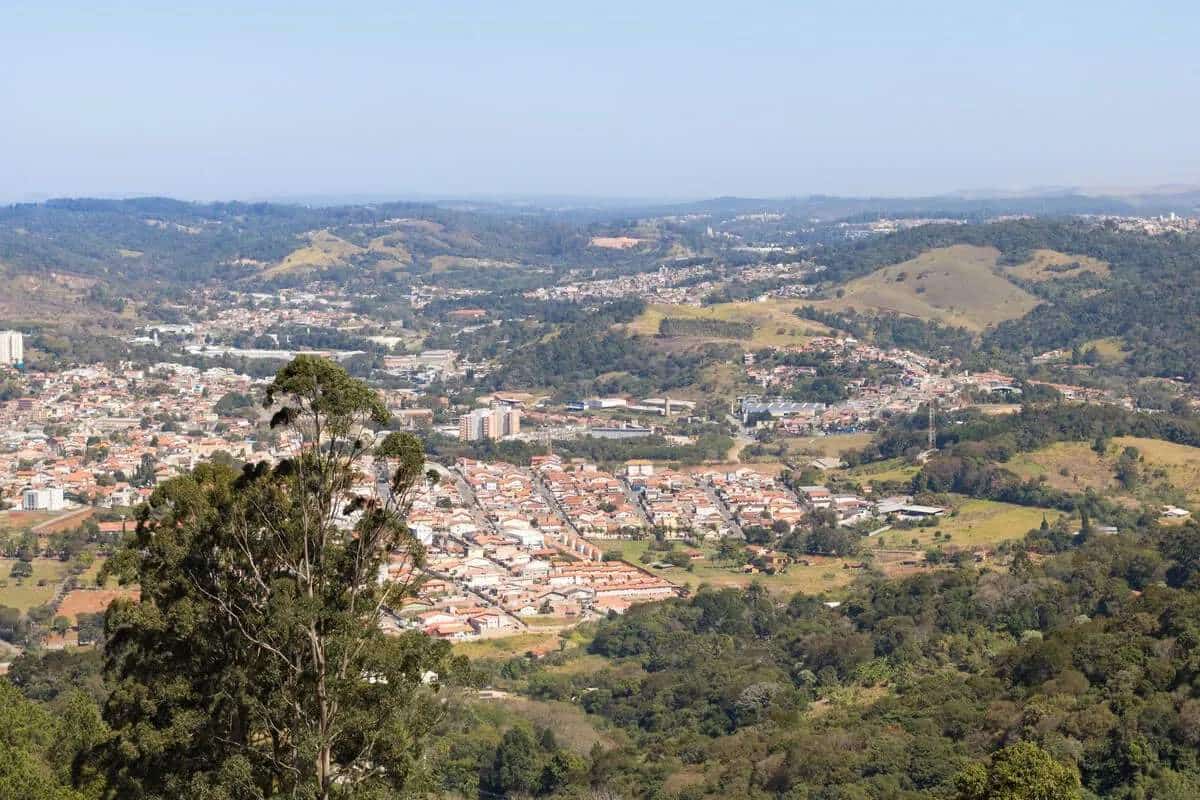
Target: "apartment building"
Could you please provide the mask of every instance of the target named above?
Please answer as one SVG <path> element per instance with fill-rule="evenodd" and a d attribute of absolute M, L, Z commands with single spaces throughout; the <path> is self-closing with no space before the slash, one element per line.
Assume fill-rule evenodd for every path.
<path fill-rule="evenodd" d="M 521 413 L 519 409 L 502 405 L 495 405 L 486 409 L 476 409 L 462 416 L 459 421 L 459 438 L 463 441 L 474 441 L 484 439 L 499 439 L 520 433 Z"/>
<path fill-rule="evenodd" d="M 23 333 L 16 331 L 9 330 L 0 332 L 0 365 L 18 366 L 23 364 Z"/>

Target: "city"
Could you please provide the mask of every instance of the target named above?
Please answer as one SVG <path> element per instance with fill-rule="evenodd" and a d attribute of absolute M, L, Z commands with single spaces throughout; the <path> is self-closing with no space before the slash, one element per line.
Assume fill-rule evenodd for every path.
<path fill-rule="evenodd" d="M 295 2 L 88 5 L 54 1 L 10 5 L 0 17 L 6 115 L 0 157 L 0 800 L 1194 800 L 1200 790 L 1200 163 L 1196 155 L 1199 7 L 1087 3 L 651 4 Z"/>

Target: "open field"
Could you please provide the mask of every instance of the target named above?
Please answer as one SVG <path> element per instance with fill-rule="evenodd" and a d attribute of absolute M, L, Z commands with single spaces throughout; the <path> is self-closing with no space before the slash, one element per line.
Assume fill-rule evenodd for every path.
<path fill-rule="evenodd" d="M 52 322 L 54 327 L 75 323 L 98 323 L 109 328 L 118 325 L 121 318 L 132 319 L 134 303 L 128 303 L 124 313 L 118 314 L 86 301 L 86 289 L 96 283 L 96 278 L 72 275 L 67 273 L 30 273 L 11 268 L 0 262 L 0 280 L 4 281 L 5 291 L 0 292 L 0 318 L 6 320 L 5 328 L 39 326 L 43 323 Z"/>
<path fill-rule="evenodd" d="M 450 255 L 438 255 L 430 258 L 431 271 L 435 273 L 443 272 L 454 269 L 511 269 L 518 268 L 522 265 L 515 262 L 493 259 L 466 257 Z"/>
<path fill-rule="evenodd" d="M 517 634 L 510 636 L 482 639 L 454 644 L 454 652 L 472 659 L 507 659 L 524 655 L 529 652 L 550 652 L 558 649 L 559 638 L 557 634 L 552 632 L 534 632 Z"/>
<path fill-rule="evenodd" d="M 665 318 L 700 319 L 750 323 L 754 329 L 751 339 L 743 339 L 702 336 L 673 337 L 664 341 L 697 342 L 721 342 L 742 343 L 748 348 L 802 346 L 808 338 L 827 334 L 829 329 L 819 323 L 800 319 L 792 311 L 801 304 L 794 301 L 773 300 L 762 302 L 725 303 L 702 307 L 679 305 L 649 305 L 639 317 L 626 326 L 630 333 L 658 337 L 660 321 Z"/>
<path fill-rule="evenodd" d="M 606 668 L 612 668 L 615 664 L 605 656 L 593 654 L 581 653 L 570 658 L 560 665 L 547 667 L 547 671 L 560 675 L 571 675 L 591 673 Z M 636 674 L 641 672 L 640 666 L 635 663 L 620 664 L 620 670 L 621 674 Z"/>
<path fill-rule="evenodd" d="M 641 565 L 640 556 L 649 548 L 650 538 L 643 539 L 591 540 L 605 552 L 612 550 L 617 550 L 621 552 L 623 560 L 635 565 Z"/>
<path fill-rule="evenodd" d="M 782 574 L 771 575 L 743 573 L 740 567 L 711 563 L 712 551 L 705 549 L 706 559 L 694 564 L 692 571 L 673 568 L 660 573 L 667 579 L 695 590 L 704 583 L 718 588 L 749 586 L 753 582 L 759 582 L 771 592 L 786 595 L 802 592 L 808 594 L 835 593 L 849 584 L 859 573 L 843 568 L 847 562 L 843 559 L 820 557 L 809 557 L 815 562 L 809 566 L 793 564 Z"/>
<path fill-rule="evenodd" d="M 855 481 L 866 484 L 877 482 L 910 481 L 920 470 L 919 466 L 907 463 L 904 459 L 896 458 L 865 464 L 840 471 L 840 475 Z"/>
<path fill-rule="evenodd" d="M 319 269 L 343 265 L 352 257 L 366 251 L 362 247 L 340 238 L 326 230 L 312 232 L 308 236 L 308 244 L 293 251 L 278 264 L 266 270 L 265 274 L 269 276 L 285 273 L 296 270 Z"/>
<path fill-rule="evenodd" d="M 100 613 L 105 611 L 112 602 L 119 598 L 131 597 L 136 599 L 141 594 L 135 589 L 123 589 L 78 589 L 68 592 L 64 597 L 58 609 L 58 614 L 69 619 L 72 624 L 76 624 L 79 614 Z"/>
<path fill-rule="evenodd" d="M 935 527 L 891 530 L 885 533 L 888 544 L 900 547 L 912 546 L 911 540 L 918 540 L 917 547 L 923 548 L 935 544 L 934 533 L 939 530 L 951 536 L 948 546 L 971 548 L 993 546 L 1002 541 L 1022 538 L 1029 530 L 1040 526 L 1044 514 L 1050 524 L 1063 515 L 1061 511 L 1016 505 L 981 499 L 955 498 L 955 512 L 940 519 Z"/>
<path fill-rule="evenodd" d="M 1008 268 L 1008 274 L 1021 279 L 1036 282 L 1072 278 L 1087 273 L 1103 278 L 1110 274 L 1109 263 L 1087 256 L 1071 255 L 1052 250 L 1039 249 L 1034 251 L 1030 260 L 1018 265 Z"/>
<path fill-rule="evenodd" d="M 931 250 L 909 261 L 883 268 L 847 283 L 841 298 L 816 301 L 811 304 L 829 310 L 846 309 L 888 311 L 979 331 L 996 323 L 1024 316 L 1037 305 L 1038 299 L 998 273 L 997 260 L 1000 252 L 994 248 L 956 245 Z"/>
<path fill-rule="evenodd" d="M 1064 491 L 1079 492 L 1089 488 L 1111 492 L 1116 486 L 1113 464 L 1093 451 L 1089 442 L 1058 442 L 1034 451 L 1018 454 L 1002 466 L 1025 479 L 1043 479 L 1050 487 Z"/>
<path fill-rule="evenodd" d="M 746 378 L 745 373 L 740 365 L 728 363 L 715 363 L 706 365 L 701 369 L 699 382 L 679 393 L 681 398 L 699 401 L 715 398 L 729 398 L 739 393 L 746 393 L 754 386 Z"/>
<path fill-rule="evenodd" d="M 1116 437 L 1111 441 L 1116 448 L 1133 447 L 1137 448 L 1143 460 L 1144 471 L 1162 470 L 1170 484 L 1185 493 L 1190 501 L 1200 504 L 1200 448 L 1153 439 L 1134 437 Z"/>
<path fill-rule="evenodd" d="M 79 575 L 78 580 L 78 585 L 82 588 L 97 588 L 114 589 L 118 587 L 118 580 L 114 577 L 110 577 L 104 587 L 98 587 L 96 581 L 105 562 L 106 558 L 102 556 L 95 559 L 90 566 Z"/>
<path fill-rule="evenodd" d="M 37 525 L 54 518 L 55 514 L 47 512 L 25 511 L 10 511 L 0 512 L 0 536 L 7 537 L 26 532 Z"/>
<path fill-rule="evenodd" d="M 381 260 L 376 268 L 401 267 L 412 263 L 413 257 L 403 241 L 403 234 L 393 233 L 377 237 L 371 240 L 368 245 L 368 250 L 386 256 L 386 260 Z"/>
<path fill-rule="evenodd" d="M 651 571 L 676 584 L 694 590 L 702 584 L 723 588 L 748 586 L 751 582 L 758 581 L 772 591 L 784 594 L 802 592 L 814 594 L 838 590 L 848 584 L 855 577 L 852 571 L 843 569 L 844 559 L 812 557 L 815 563 L 811 566 L 791 565 L 783 575 L 745 574 L 739 566 L 713 563 L 715 548 L 701 547 L 706 558 L 692 562 L 692 570 L 677 568 L 651 569 Z M 619 549 L 627 562 L 644 567 L 639 557 L 649 548 L 649 540 L 619 540 L 600 544 L 602 550 Z"/>
<path fill-rule="evenodd" d="M 1001 416 L 1015 414 L 1021 411 L 1022 405 L 1015 403 L 978 403 L 970 406 L 974 410 L 978 411 L 985 416 Z"/>
<path fill-rule="evenodd" d="M 1136 447 L 1142 459 L 1143 486 L 1134 493 L 1140 496 L 1159 490 L 1164 482 L 1186 495 L 1190 502 L 1200 503 L 1200 448 L 1158 440 L 1135 437 L 1116 437 L 1110 441 L 1108 451 L 1102 456 L 1093 451 L 1090 442 L 1059 442 L 1031 452 L 1016 455 L 1003 466 L 1024 478 L 1043 478 L 1048 485 L 1057 489 L 1076 492 L 1091 488 L 1108 493 L 1116 498 L 1134 502 L 1133 496 L 1119 489 L 1115 476 L 1118 457 L 1125 447 Z"/>
<path fill-rule="evenodd" d="M 15 562 L 11 559 L 0 559 L 0 589 L 0 604 L 25 611 L 32 607 L 44 604 L 52 599 L 58 584 L 66 577 L 69 565 L 59 560 L 38 558 L 32 562 L 33 570 L 32 577 L 20 579 L 10 577 L 12 567 Z"/>
<path fill-rule="evenodd" d="M 873 433 L 865 432 L 849 434 L 839 434 L 817 437 L 802 437 L 786 440 L 789 456 L 796 457 L 803 455 L 807 455 L 815 457 L 840 457 L 845 451 L 860 449 L 870 443 L 873 437 Z"/>
<path fill-rule="evenodd" d="M 1124 362 L 1129 354 L 1124 350 L 1124 342 L 1118 337 L 1107 337 L 1092 340 L 1085 342 L 1082 347 L 1085 352 L 1089 349 L 1094 351 L 1101 364 L 1118 364 Z"/>
<path fill-rule="evenodd" d="M 718 588 L 743 587 L 757 581 L 773 592 L 788 595 L 799 592 L 814 594 L 836 591 L 851 582 L 856 573 L 843 568 L 845 560 L 833 558 L 811 557 L 814 562 L 811 566 L 793 564 L 784 573 L 774 575 L 745 573 L 739 565 L 718 564 L 713 561 L 715 550 L 706 547 L 701 549 L 706 558 L 693 562 L 692 569 L 669 568 L 654 571 L 676 584 L 687 587 L 693 591 L 705 584 Z"/>
<path fill-rule="evenodd" d="M 558 742 L 581 755 L 587 755 L 597 744 L 606 750 L 616 744 L 611 738 L 597 729 L 592 718 L 577 704 L 561 701 L 537 700 L 510 694 L 500 696 L 483 698 L 471 701 L 472 707 L 496 728 L 507 728 L 518 718 L 538 728 L 545 728 L 553 731 Z"/>

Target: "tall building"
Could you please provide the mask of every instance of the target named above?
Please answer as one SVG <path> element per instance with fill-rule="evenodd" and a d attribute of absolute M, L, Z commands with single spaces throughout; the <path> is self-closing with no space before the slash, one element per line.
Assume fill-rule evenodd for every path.
<path fill-rule="evenodd" d="M 494 440 L 520 433 L 520 423 L 521 413 L 518 409 L 502 405 L 497 405 L 486 409 L 476 409 L 462 416 L 459 421 L 459 438 L 463 441 L 474 441 L 484 439 Z"/>
<path fill-rule="evenodd" d="M 17 331 L 0 331 L 0 365 L 23 365 L 23 334 Z"/>

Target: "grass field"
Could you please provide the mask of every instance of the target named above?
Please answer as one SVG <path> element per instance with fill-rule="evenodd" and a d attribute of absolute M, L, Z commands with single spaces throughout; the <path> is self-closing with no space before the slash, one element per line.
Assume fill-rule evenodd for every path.
<path fill-rule="evenodd" d="M 516 634 L 512 636 L 484 639 L 459 643 L 454 645 L 454 652 L 475 659 L 487 658 L 494 659 L 507 659 L 523 655 L 531 651 L 550 651 L 558 648 L 559 636 L 554 632 L 540 632 Z"/>
<path fill-rule="evenodd" d="M 774 593 L 789 595 L 799 592 L 810 594 L 834 593 L 848 585 L 858 573 L 844 568 L 845 560 L 832 558 L 820 558 L 818 563 L 808 566 L 793 564 L 782 574 L 772 575 L 743 573 L 740 567 L 720 565 L 711 562 L 712 552 L 706 550 L 707 559 L 695 564 L 692 571 L 673 569 L 662 572 L 663 576 L 675 583 L 686 586 L 693 590 L 704 584 L 720 588 L 749 586 L 753 582 L 758 582 Z"/>
<path fill-rule="evenodd" d="M 969 407 L 977 411 L 986 416 L 1001 416 L 1015 414 L 1020 412 L 1022 407 L 1020 404 L 1012 403 L 977 403 Z"/>
<path fill-rule="evenodd" d="M 829 330 L 821 324 L 796 317 L 792 311 L 801 304 L 794 301 L 772 300 L 761 302 L 725 303 L 702 307 L 678 305 L 649 305 L 641 315 L 626 326 L 630 333 L 657 337 L 661 320 L 667 318 L 703 319 L 750 323 L 754 329 L 751 339 L 740 339 L 716 337 L 672 337 L 669 341 L 677 341 L 685 343 L 716 342 L 742 343 L 748 348 L 800 346 L 809 338 L 826 334 Z"/>
<path fill-rule="evenodd" d="M 850 468 L 839 473 L 843 476 L 862 483 L 904 481 L 910 481 L 915 474 L 920 470 L 919 466 L 907 463 L 902 458 L 895 458 Z"/>
<path fill-rule="evenodd" d="M 1113 464 L 1093 451 L 1089 442 L 1058 442 L 1034 451 L 1018 454 L 1002 466 L 1025 479 L 1043 479 L 1050 487 L 1065 491 L 1077 492 L 1090 488 L 1107 491 L 1113 490 L 1116 485 Z"/>
<path fill-rule="evenodd" d="M 1124 342 L 1118 337 L 1107 337 L 1087 341 L 1082 346 L 1084 350 L 1093 349 L 1101 364 L 1118 364 L 1123 362 L 1127 359 L 1128 355 L 1124 348 Z"/>
<path fill-rule="evenodd" d="M 817 437 L 801 437 L 787 440 L 788 454 L 794 456 L 807 455 L 815 457 L 840 457 L 845 451 L 860 449 L 870 443 L 873 437 L 873 433 L 863 432 L 864 433 L 840 434 Z"/>
<path fill-rule="evenodd" d="M 56 559 L 40 559 L 33 560 L 33 576 L 29 578 L 17 579 L 10 577 L 14 559 L 0 559 L 0 590 L 0 604 L 25 611 L 32 607 L 44 604 L 52 598 L 58 584 L 66 577 L 69 565 Z M 44 585 L 38 586 L 39 581 L 44 581 Z"/>
<path fill-rule="evenodd" d="M 1003 466 L 1024 478 L 1043 478 L 1048 485 L 1059 490 L 1077 492 L 1092 488 L 1132 503 L 1136 499 L 1150 500 L 1171 490 L 1182 492 L 1190 502 L 1200 503 L 1200 448 L 1158 440 L 1135 437 L 1116 437 L 1110 441 L 1108 451 L 1102 456 L 1093 451 L 1090 442 L 1061 442 L 1027 453 L 1018 454 Z M 1117 459 L 1125 447 L 1136 447 L 1142 459 L 1142 484 L 1133 494 L 1120 490 L 1115 478 Z"/>
<path fill-rule="evenodd" d="M 702 547 L 705 559 L 694 562 L 692 570 L 670 568 L 650 571 L 678 585 L 694 590 L 704 583 L 717 587 L 747 586 L 756 579 L 772 591 L 784 594 L 802 592 L 814 594 L 838 590 L 848 584 L 854 576 L 851 571 L 842 569 L 844 561 L 839 559 L 820 559 L 822 563 L 811 566 L 793 565 L 782 575 L 750 574 L 742 572 L 739 566 L 712 563 L 714 548 Z M 619 540 L 601 544 L 602 550 L 617 549 L 621 551 L 625 560 L 644 567 L 639 557 L 649 548 L 649 540 Z"/>
<path fill-rule="evenodd" d="M 431 272 L 438 273 L 456 269 L 508 269 L 519 268 L 520 264 L 508 261 L 447 255 L 439 255 L 430 258 Z"/>
<path fill-rule="evenodd" d="M 1085 273 L 1090 273 L 1102 278 L 1110 274 L 1109 263 L 1087 256 L 1071 255 L 1052 250 L 1040 249 L 1034 251 L 1030 260 L 1016 266 L 1008 268 L 1008 273 L 1020 279 L 1037 282 L 1077 277 Z"/>
<path fill-rule="evenodd" d="M 79 575 L 78 581 L 78 585 L 83 588 L 101 588 L 114 589 L 118 587 L 118 582 L 116 578 L 110 577 L 104 587 L 97 587 L 96 580 L 106 560 L 104 557 L 98 557 L 93 562 L 86 570 Z"/>
<path fill-rule="evenodd" d="M 846 309 L 890 311 L 978 331 L 1002 321 L 1019 318 L 1034 308 L 1039 300 L 998 273 L 997 261 L 1000 252 L 994 248 L 956 245 L 931 250 L 909 261 L 883 268 L 847 283 L 842 297 L 814 302 L 817 307 L 832 310 Z"/>
<path fill-rule="evenodd" d="M 364 248 L 338 237 L 326 230 L 309 233 L 308 244 L 293 251 L 278 264 L 266 270 L 264 274 L 271 276 L 297 270 L 318 269 L 344 265 L 348 259 L 360 253 L 365 252 Z"/>
<path fill-rule="evenodd" d="M 612 550 L 620 550 L 623 560 L 630 563 L 640 565 L 640 557 L 648 548 L 650 544 L 650 539 L 641 539 L 601 540 L 592 540 L 605 552 Z"/>
<path fill-rule="evenodd" d="M 15 511 L 8 511 L 0 512 L 0 536 L 7 537 L 25 532 L 41 523 L 54 518 L 55 514 L 46 512 L 37 512 Z"/>
<path fill-rule="evenodd" d="M 1002 541 L 1021 538 L 1030 530 L 1040 525 L 1044 515 L 1051 524 L 1062 515 L 1061 511 L 1008 504 L 989 500 L 957 498 L 953 514 L 940 519 L 936 527 L 886 531 L 885 535 L 889 544 L 899 547 L 910 547 L 912 538 L 918 540 L 917 547 L 924 548 L 936 543 L 934 536 L 935 530 L 950 535 L 949 546 L 971 548 L 993 546 Z"/>
<path fill-rule="evenodd" d="M 1158 440 L 1135 437 L 1117 437 L 1112 440 L 1115 449 L 1131 446 L 1137 448 L 1143 460 L 1144 470 L 1162 470 L 1170 484 L 1186 494 L 1191 502 L 1200 503 L 1200 448 Z"/>

